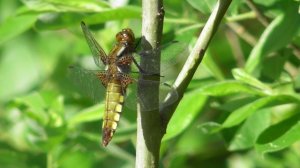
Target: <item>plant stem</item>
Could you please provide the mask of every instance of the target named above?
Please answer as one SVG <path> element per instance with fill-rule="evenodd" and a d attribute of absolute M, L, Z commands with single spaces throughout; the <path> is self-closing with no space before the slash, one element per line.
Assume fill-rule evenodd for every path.
<path fill-rule="evenodd" d="M 257 43 L 257 39 L 247 31 L 247 29 L 242 26 L 242 25 L 238 23 L 233 22 L 231 23 L 227 23 L 228 28 L 229 27 L 238 35 L 249 44 L 252 46 L 253 46 Z"/>
<path fill-rule="evenodd" d="M 184 65 L 173 86 L 176 90 L 178 92 L 179 96 L 178 100 L 173 104 L 171 106 L 163 107 L 161 110 L 163 121 L 163 130 L 165 133 L 168 124 L 175 110 L 183 96 L 184 92 L 191 80 L 197 68 L 201 62 L 207 48 L 218 27 L 221 22 L 223 17 L 229 6 L 231 2 L 231 0 L 218 0 L 218 1 L 208 20 L 201 33 L 192 51 Z"/>
<path fill-rule="evenodd" d="M 140 167 L 147 168 L 149 167 L 154 168 L 159 166 L 159 157 L 160 145 L 162 137 L 161 128 L 161 119 L 159 113 L 159 99 L 158 94 L 159 82 L 151 84 L 146 83 L 139 79 L 138 88 L 138 97 L 143 97 L 143 103 L 138 103 L 137 131 L 136 158 L 136 167 Z M 162 0 L 143 0 L 142 4 L 143 10 L 142 19 L 143 17 L 142 30 L 142 50 L 150 54 L 141 56 L 141 68 L 147 72 L 153 72 L 158 74 L 160 71 L 160 52 L 158 48 L 160 44 L 162 33 L 164 13 Z M 149 111 L 147 107 L 157 106 L 157 110 Z M 146 75 L 142 76 L 143 79 Z"/>
<path fill-rule="evenodd" d="M 54 168 L 53 162 L 53 158 L 52 153 L 51 151 L 48 151 L 47 156 L 47 168 Z"/>
<path fill-rule="evenodd" d="M 265 16 L 259 9 L 252 0 L 246 0 L 247 5 L 254 11 L 257 17 L 257 18 L 265 27 L 268 26 L 269 22 L 268 18 L 266 17 Z"/>

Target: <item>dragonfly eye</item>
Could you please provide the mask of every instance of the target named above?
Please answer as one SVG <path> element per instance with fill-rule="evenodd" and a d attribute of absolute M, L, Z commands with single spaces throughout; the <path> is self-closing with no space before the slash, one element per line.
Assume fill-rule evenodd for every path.
<path fill-rule="evenodd" d="M 127 28 L 128 29 L 124 29 L 116 35 L 116 39 L 118 42 L 130 44 L 134 44 L 135 38 L 133 33 L 131 29 Z"/>

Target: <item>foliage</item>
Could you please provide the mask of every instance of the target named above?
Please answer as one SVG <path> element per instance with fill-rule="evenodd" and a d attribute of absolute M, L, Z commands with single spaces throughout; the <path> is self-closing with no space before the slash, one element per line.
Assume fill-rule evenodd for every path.
<path fill-rule="evenodd" d="M 110 145 L 106 148 L 100 146 L 101 133 L 100 129 L 103 110 L 103 102 L 96 104 L 79 90 L 68 77 L 68 66 L 77 64 L 90 69 L 95 69 L 91 54 L 80 29 L 80 21 L 83 20 L 89 24 L 103 48 L 108 52 L 114 42 L 114 34 L 124 27 L 131 27 L 138 38 L 140 36 L 141 26 L 141 4 L 137 1 L 121 1 L 117 4 L 112 1 L 80 0 L 39 0 L 33 1 L 27 0 L 0 1 L 0 102 L 0 167 L 133 167 L 135 158 L 136 112 L 129 109 L 125 109 L 118 129 Z M 161 145 L 161 166 L 166 167 L 235 167 L 238 163 L 246 167 L 300 167 L 299 156 L 300 108 L 299 85 L 300 46 L 299 29 L 300 19 L 297 1 L 264 0 L 266 1 L 253 0 L 255 5 L 270 24 L 265 28 L 260 22 L 260 18 L 253 14 L 254 10 L 247 5 L 250 0 L 234 0 L 231 5 L 222 25 L 212 42 L 202 62 L 169 124 Z M 189 50 L 198 37 L 199 30 L 205 23 L 216 1 L 180 0 L 165 0 L 165 18 L 163 44 L 162 50 L 166 55 L 163 70 L 167 70 L 170 75 L 165 77 L 168 82 L 173 81 L 188 53 L 178 47 Z M 173 40 L 179 43 L 170 44 Z"/>

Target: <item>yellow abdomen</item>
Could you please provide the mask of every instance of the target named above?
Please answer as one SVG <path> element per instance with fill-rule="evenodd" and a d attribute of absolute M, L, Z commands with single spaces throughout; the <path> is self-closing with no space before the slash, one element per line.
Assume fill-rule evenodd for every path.
<path fill-rule="evenodd" d="M 102 134 L 102 143 L 105 147 L 109 143 L 113 136 L 118 124 L 122 110 L 124 99 L 122 88 L 119 81 L 113 81 L 109 83 L 108 82 L 106 95 L 105 110 L 103 119 Z"/>

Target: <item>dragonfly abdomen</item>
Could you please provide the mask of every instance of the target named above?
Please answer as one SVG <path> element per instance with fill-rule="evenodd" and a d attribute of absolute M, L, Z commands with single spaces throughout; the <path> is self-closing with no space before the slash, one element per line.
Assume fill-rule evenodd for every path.
<path fill-rule="evenodd" d="M 105 107 L 105 111 L 103 119 L 103 123 L 102 132 L 103 133 L 102 140 L 102 144 L 105 146 L 109 143 L 113 136 L 118 124 L 122 110 L 124 101 L 124 97 L 121 84 L 117 81 L 114 81 L 107 84 L 106 98 Z"/>

